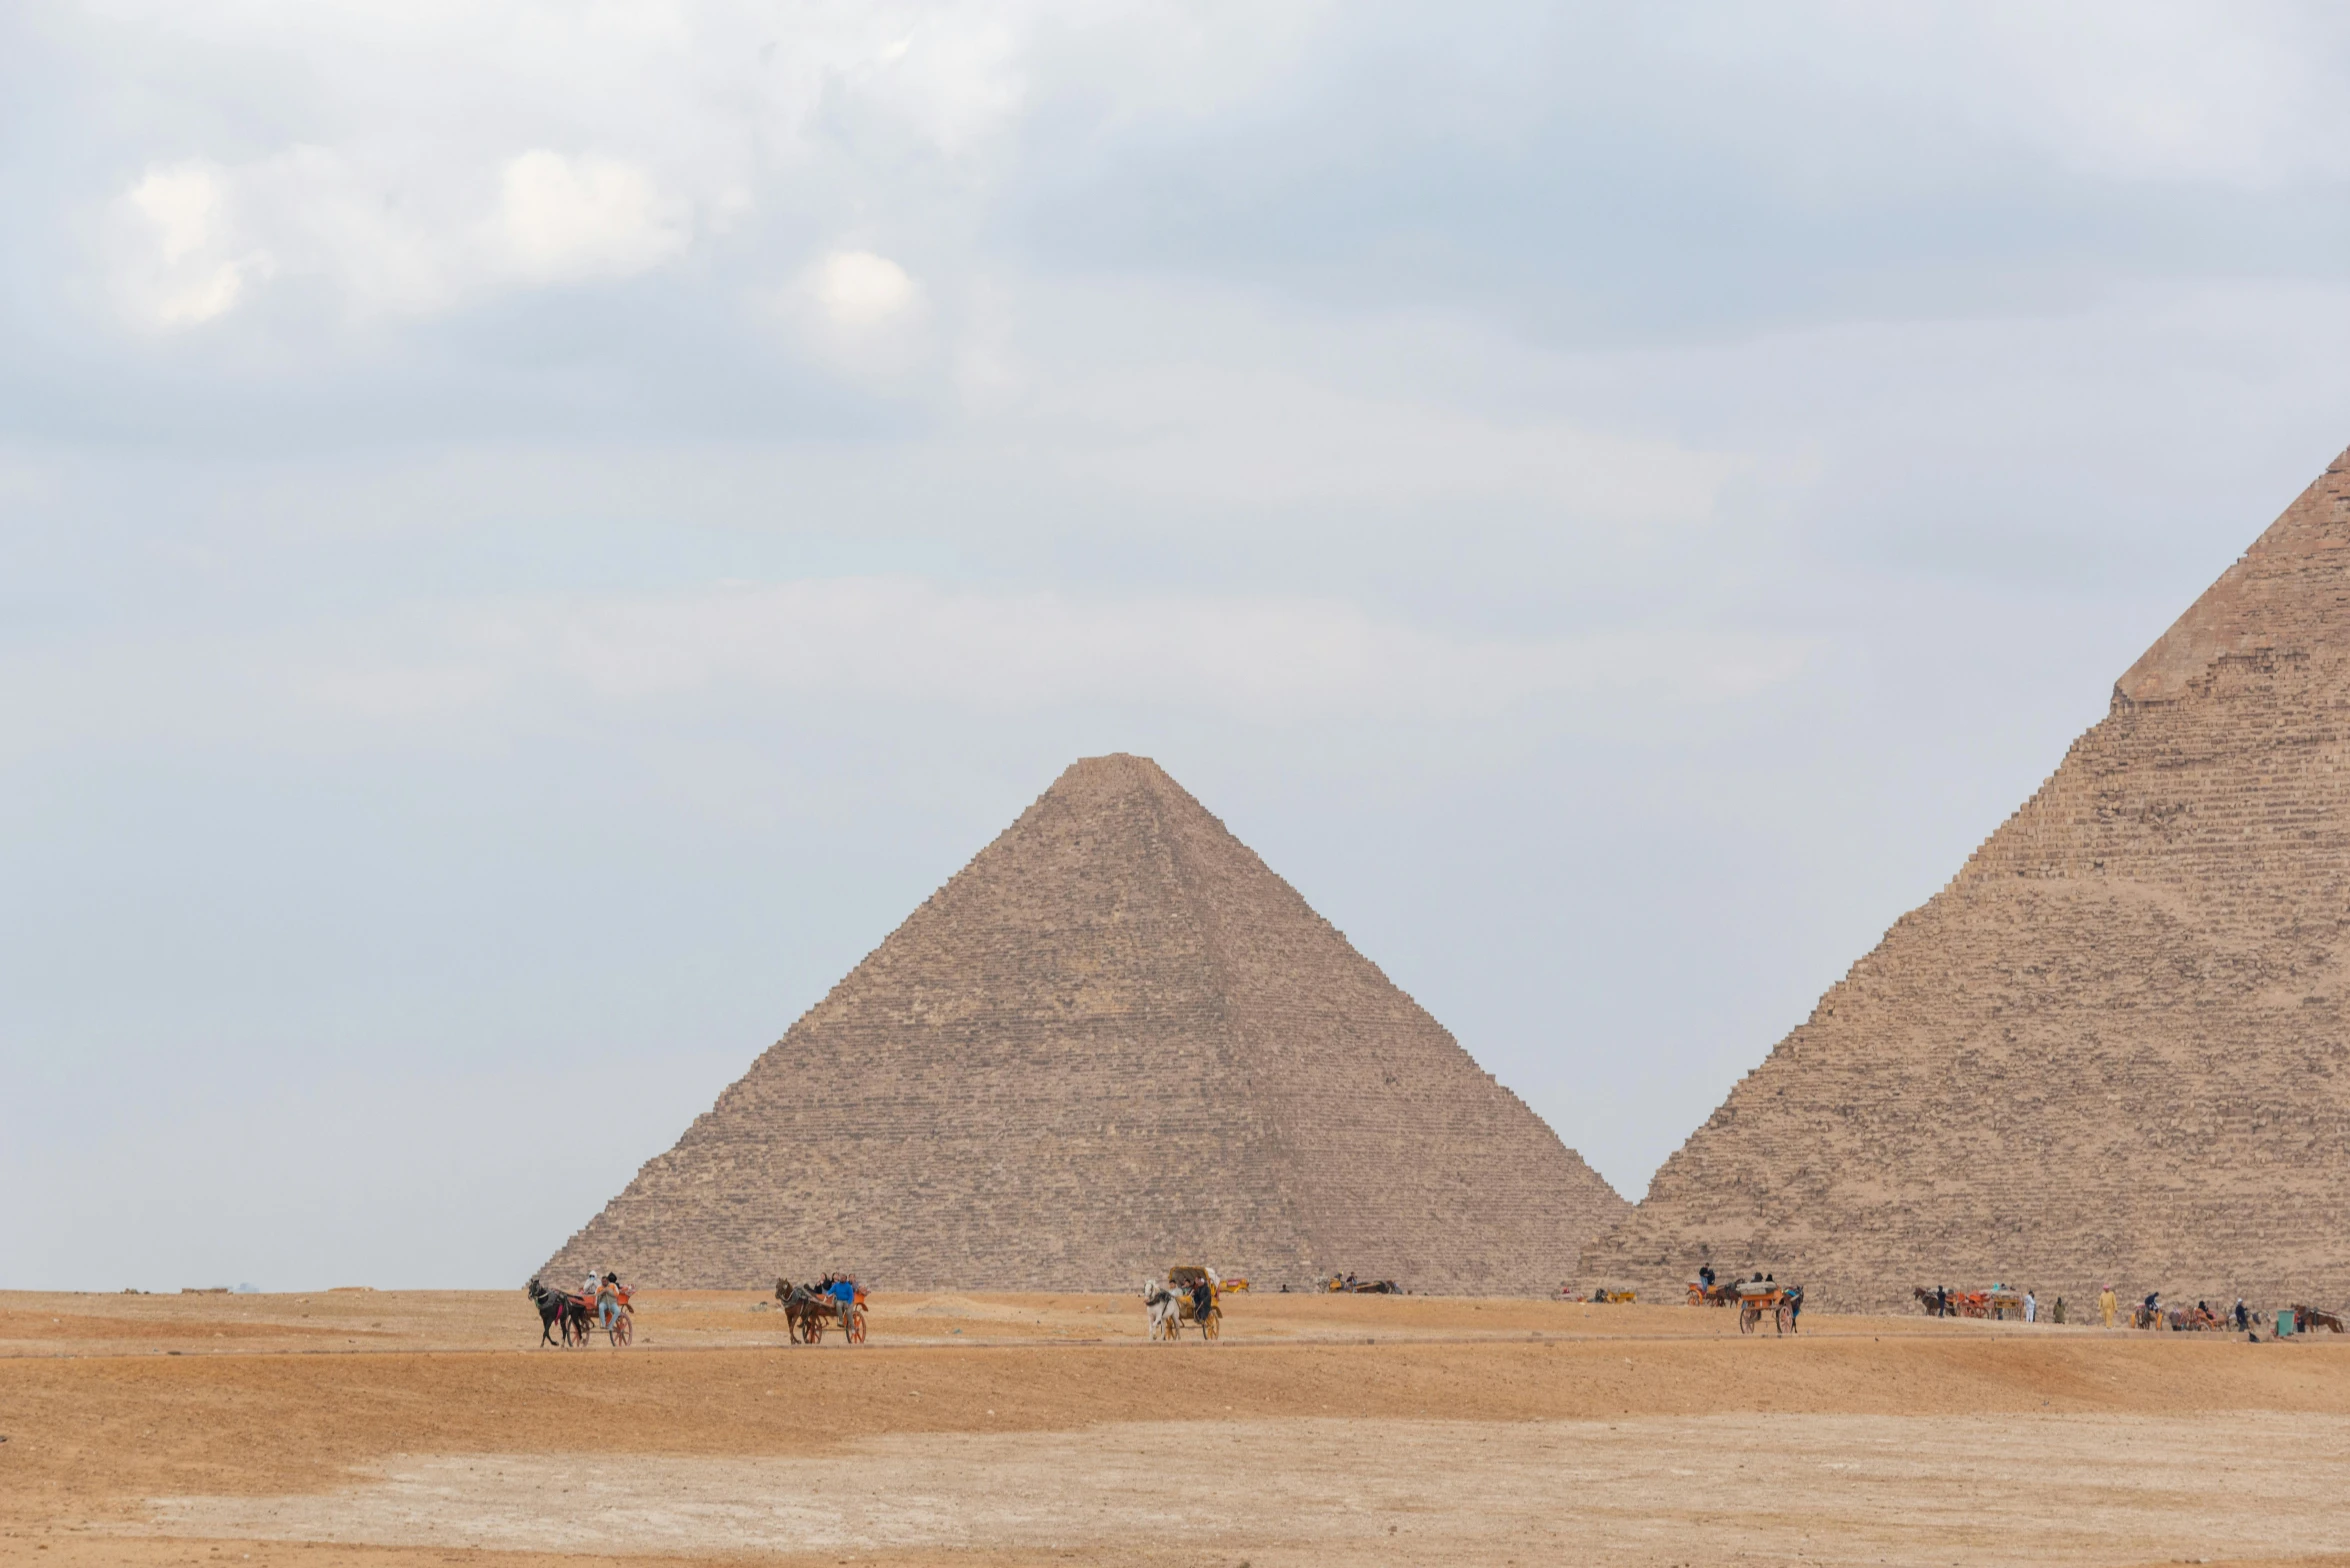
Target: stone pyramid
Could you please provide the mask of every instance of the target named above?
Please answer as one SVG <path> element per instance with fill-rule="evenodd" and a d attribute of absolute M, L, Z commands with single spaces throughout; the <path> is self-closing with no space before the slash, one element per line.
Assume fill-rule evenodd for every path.
<path fill-rule="evenodd" d="M 2340 1304 L 2350 1293 L 2350 752 L 2350 454 L 2345 454 L 2118 680 L 2107 716 L 2074 743 L 2059 768 L 1929 903 L 1903 917 L 1657 1173 L 1644 1203 L 1585 1256 L 1582 1277 L 1668 1288 L 1703 1262 L 1804 1280 L 1815 1302 L 1910 1310 L 1910 1285 L 2007 1283 L 2081 1303 L 2108 1280 L 2128 1294 Z"/>
<path fill-rule="evenodd" d="M 1525 1105 L 1477 1067 L 1451 1036 L 1152 761 L 1117 754 L 1080 761 L 847 976 L 548 1263 L 554 1279 L 602 1265 L 649 1286 L 739 1287 L 841 1267 L 885 1288 L 1126 1289 L 1180 1261 L 1295 1287 L 1330 1271 L 1392 1277 L 1419 1291 L 1551 1293 L 1571 1275 L 1581 1247 L 1627 1205 Z"/>

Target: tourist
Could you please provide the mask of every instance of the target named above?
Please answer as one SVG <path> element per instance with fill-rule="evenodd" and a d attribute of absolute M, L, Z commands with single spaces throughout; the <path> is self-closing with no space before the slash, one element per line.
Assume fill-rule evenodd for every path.
<path fill-rule="evenodd" d="M 608 1333 L 612 1330 L 620 1312 L 620 1288 L 616 1273 L 606 1272 L 596 1292 L 597 1309 L 602 1326 Z"/>
<path fill-rule="evenodd" d="M 580 1293 L 591 1300 L 597 1295 L 601 1280 L 601 1271 L 591 1267 L 587 1273 Z"/>
<path fill-rule="evenodd" d="M 1710 1292 L 1716 1284 L 1716 1274 L 1710 1263 L 1702 1264 L 1698 1272 L 1698 1278 L 1701 1285 L 1704 1289 Z"/>
<path fill-rule="evenodd" d="M 2028 1324 L 2035 1323 L 2037 1319 L 2038 1302 L 2034 1292 L 2027 1288 L 2024 1298 L 2024 1321 Z"/>
<path fill-rule="evenodd" d="M 2099 1304 L 2104 1328 L 2109 1329 L 2114 1328 L 2118 1302 L 2114 1287 L 2109 1283 L 2102 1286 L 2099 1298 Z"/>
<path fill-rule="evenodd" d="M 843 1277 L 832 1285 L 831 1292 L 838 1310 L 845 1340 L 852 1332 L 856 1287 L 853 1280 Z"/>

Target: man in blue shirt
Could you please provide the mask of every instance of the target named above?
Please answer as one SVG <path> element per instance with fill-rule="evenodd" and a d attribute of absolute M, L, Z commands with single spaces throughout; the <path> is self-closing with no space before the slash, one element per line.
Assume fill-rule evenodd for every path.
<path fill-rule="evenodd" d="M 836 1303 L 845 1338 L 852 1332 L 856 1287 L 852 1280 L 843 1277 L 833 1284 L 831 1291 Z"/>

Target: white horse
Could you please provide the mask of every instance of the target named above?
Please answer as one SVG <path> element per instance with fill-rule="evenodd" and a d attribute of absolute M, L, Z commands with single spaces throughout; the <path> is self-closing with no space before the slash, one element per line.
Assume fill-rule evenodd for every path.
<path fill-rule="evenodd" d="M 1148 1280 L 1143 1287 L 1143 1298 L 1149 1315 L 1150 1339 L 1172 1341 L 1179 1336 L 1182 1321 L 1180 1315 L 1181 1299 L 1165 1282 Z"/>

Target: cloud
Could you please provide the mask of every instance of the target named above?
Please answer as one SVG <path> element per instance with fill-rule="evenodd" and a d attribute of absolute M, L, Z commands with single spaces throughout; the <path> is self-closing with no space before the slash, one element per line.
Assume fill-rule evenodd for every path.
<path fill-rule="evenodd" d="M 869 251 L 855 250 L 829 254 L 809 269 L 803 286 L 829 319 L 840 326 L 853 329 L 877 326 L 900 316 L 916 305 L 920 294 L 913 280 L 898 263 Z"/>
<path fill-rule="evenodd" d="M 763 297 L 764 313 L 778 322 L 799 353 L 849 381 L 892 390 L 905 390 L 912 376 L 928 362 L 931 341 L 928 301 L 921 286 L 897 261 L 867 249 L 839 249 L 824 254 L 801 270 L 786 286 Z"/>
<path fill-rule="evenodd" d="M 632 276 L 665 263 L 684 250 L 690 236 L 673 203 L 664 199 L 647 170 L 608 158 L 569 158 L 543 149 L 529 151 L 511 160 L 502 171 L 499 225 L 504 260 L 513 276 L 534 284 Z"/>
<path fill-rule="evenodd" d="M 408 317 L 434 314 L 504 289 L 630 277 L 664 265 L 684 252 L 692 238 L 690 206 L 662 190 L 645 167 L 623 160 L 531 149 L 504 162 L 493 179 L 456 173 L 442 181 L 421 181 L 395 157 L 304 145 L 235 167 L 203 162 L 149 169 L 116 199 L 109 218 L 111 277 L 118 306 L 136 323 L 160 327 L 190 327 L 216 321 L 250 299 L 253 285 L 269 280 L 321 284 L 349 315 Z"/>
<path fill-rule="evenodd" d="M 125 316 L 140 326 L 169 329 L 197 326 L 228 314 L 242 299 L 248 280 L 269 276 L 276 268 L 269 251 L 245 244 L 234 223 L 228 180 L 217 166 L 198 162 L 151 168 L 117 198 L 110 213 L 111 282 L 116 303 Z"/>
<path fill-rule="evenodd" d="M 1733 701 L 1795 677 L 1810 651 L 1801 639 L 1638 629 L 1559 638 L 1492 638 L 1412 625 L 1339 601 L 1274 596 L 1076 596 L 1055 592 L 986 591 L 909 578 L 851 578 L 723 587 L 671 595 L 525 603 L 439 616 L 431 627 L 387 628 L 391 645 L 434 650 L 430 657 L 307 659 L 298 685 L 324 707 L 386 720 L 470 710 L 558 687 L 622 706 L 757 691 L 891 704 L 936 703 L 989 713 L 1108 703 L 1272 720 L 1339 714 L 1416 718 L 1488 717 L 1529 701 L 1637 696 L 1675 704 Z"/>

